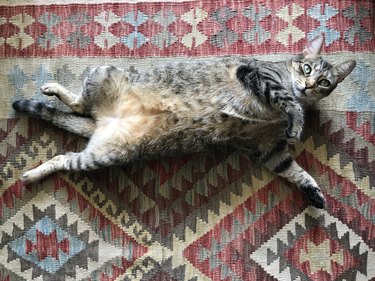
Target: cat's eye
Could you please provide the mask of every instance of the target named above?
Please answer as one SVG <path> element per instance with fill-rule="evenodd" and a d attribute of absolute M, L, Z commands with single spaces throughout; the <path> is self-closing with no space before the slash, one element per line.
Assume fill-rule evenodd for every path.
<path fill-rule="evenodd" d="M 307 64 L 306 63 L 303 67 L 303 72 L 304 70 L 305 74 L 310 74 L 311 72 L 311 66 Z"/>
<path fill-rule="evenodd" d="M 306 75 L 309 75 L 310 74 L 312 69 L 311 68 L 308 64 L 305 64 L 303 67 L 303 69 Z"/>
<path fill-rule="evenodd" d="M 310 75 L 311 71 L 312 70 L 310 65 L 306 64 L 304 65 L 303 66 L 303 72 L 305 72 L 305 75 L 308 76 Z"/>
<path fill-rule="evenodd" d="M 330 82 L 326 79 L 323 79 L 319 81 L 319 85 L 325 87 L 329 87 L 330 86 Z"/>

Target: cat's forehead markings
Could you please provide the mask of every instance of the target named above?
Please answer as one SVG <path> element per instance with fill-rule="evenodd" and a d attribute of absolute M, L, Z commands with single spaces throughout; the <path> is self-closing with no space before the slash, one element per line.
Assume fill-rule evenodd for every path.
<path fill-rule="evenodd" d="M 315 69 L 316 71 L 320 71 L 321 69 L 321 64 L 319 63 L 315 65 Z"/>

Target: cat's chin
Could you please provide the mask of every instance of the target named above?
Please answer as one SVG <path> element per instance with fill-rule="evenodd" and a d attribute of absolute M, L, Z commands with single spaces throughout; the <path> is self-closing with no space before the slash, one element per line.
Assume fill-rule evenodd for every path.
<path fill-rule="evenodd" d="M 293 88 L 293 93 L 296 99 L 307 107 L 311 107 L 316 101 L 316 97 L 315 99 L 314 95 L 309 94 L 305 89 L 303 90 L 301 90 L 297 88 Z"/>
<path fill-rule="evenodd" d="M 295 86 L 293 88 L 293 95 L 297 98 L 302 98 L 306 97 L 305 89 L 302 90 Z"/>

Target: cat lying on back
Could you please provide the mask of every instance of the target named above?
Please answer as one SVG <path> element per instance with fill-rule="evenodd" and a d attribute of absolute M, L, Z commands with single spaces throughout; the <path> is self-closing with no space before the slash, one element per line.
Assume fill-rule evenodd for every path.
<path fill-rule="evenodd" d="M 288 144 L 292 144 L 300 138 L 304 122 L 304 107 L 313 104 L 330 94 L 336 87 L 355 67 L 355 61 L 350 60 L 338 65 L 332 65 L 320 56 L 323 40 L 323 36 L 318 36 L 309 43 L 301 53 L 284 62 L 268 62 L 242 58 L 228 58 L 212 63 L 199 62 L 172 64 L 152 69 L 145 73 L 139 73 L 133 68 L 124 70 L 111 66 L 102 66 L 93 70 L 84 81 L 81 93 L 75 94 L 56 83 L 49 83 L 41 87 L 43 93 L 50 96 L 55 95 L 71 109 L 72 113 L 61 112 L 47 103 L 31 100 L 20 100 L 13 103 L 13 109 L 50 121 L 57 126 L 90 139 L 84 151 L 56 156 L 38 167 L 23 174 L 22 180 L 27 183 L 38 180 L 56 171 L 63 170 L 91 170 L 106 166 L 129 162 L 135 159 L 145 159 L 165 156 L 178 152 L 187 152 L 203 150 L 209 144 L 227 144 L 243 149 L 259 160 L 265 167 L 294 183 L 304 192 L 315 207 L 324 208 L 325 200 L 315 180 L 294 161 L 288 151 Z"/>

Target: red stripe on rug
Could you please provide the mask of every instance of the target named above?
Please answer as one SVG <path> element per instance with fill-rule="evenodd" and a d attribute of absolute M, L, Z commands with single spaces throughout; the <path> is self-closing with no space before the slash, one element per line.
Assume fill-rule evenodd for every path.
<path fill-rule="evenodd" d="M 74 56 L 118 57 L 181 56 L 245 55 L 290 52 L 295 53 L 301 51 L 309 39 L 322 32 L 326 37 L 325 53 L 341 51 L 372 52 L 375 50 L 374 27 L 374 6 L 372 1 L 328 1 L 323 5 L 317 0 L 307 1 L 299 0 L 292 3 L 285 1 L 265 2 L 259 5 L 257 1 L 232 1 L 229 5 L 219 1 L 190 2 L 176 3 L 136 3 L 51 5 L 45 6 L 18 6 L 12 7 L 0 6 L 0 57 L 51 57 Z"/>

